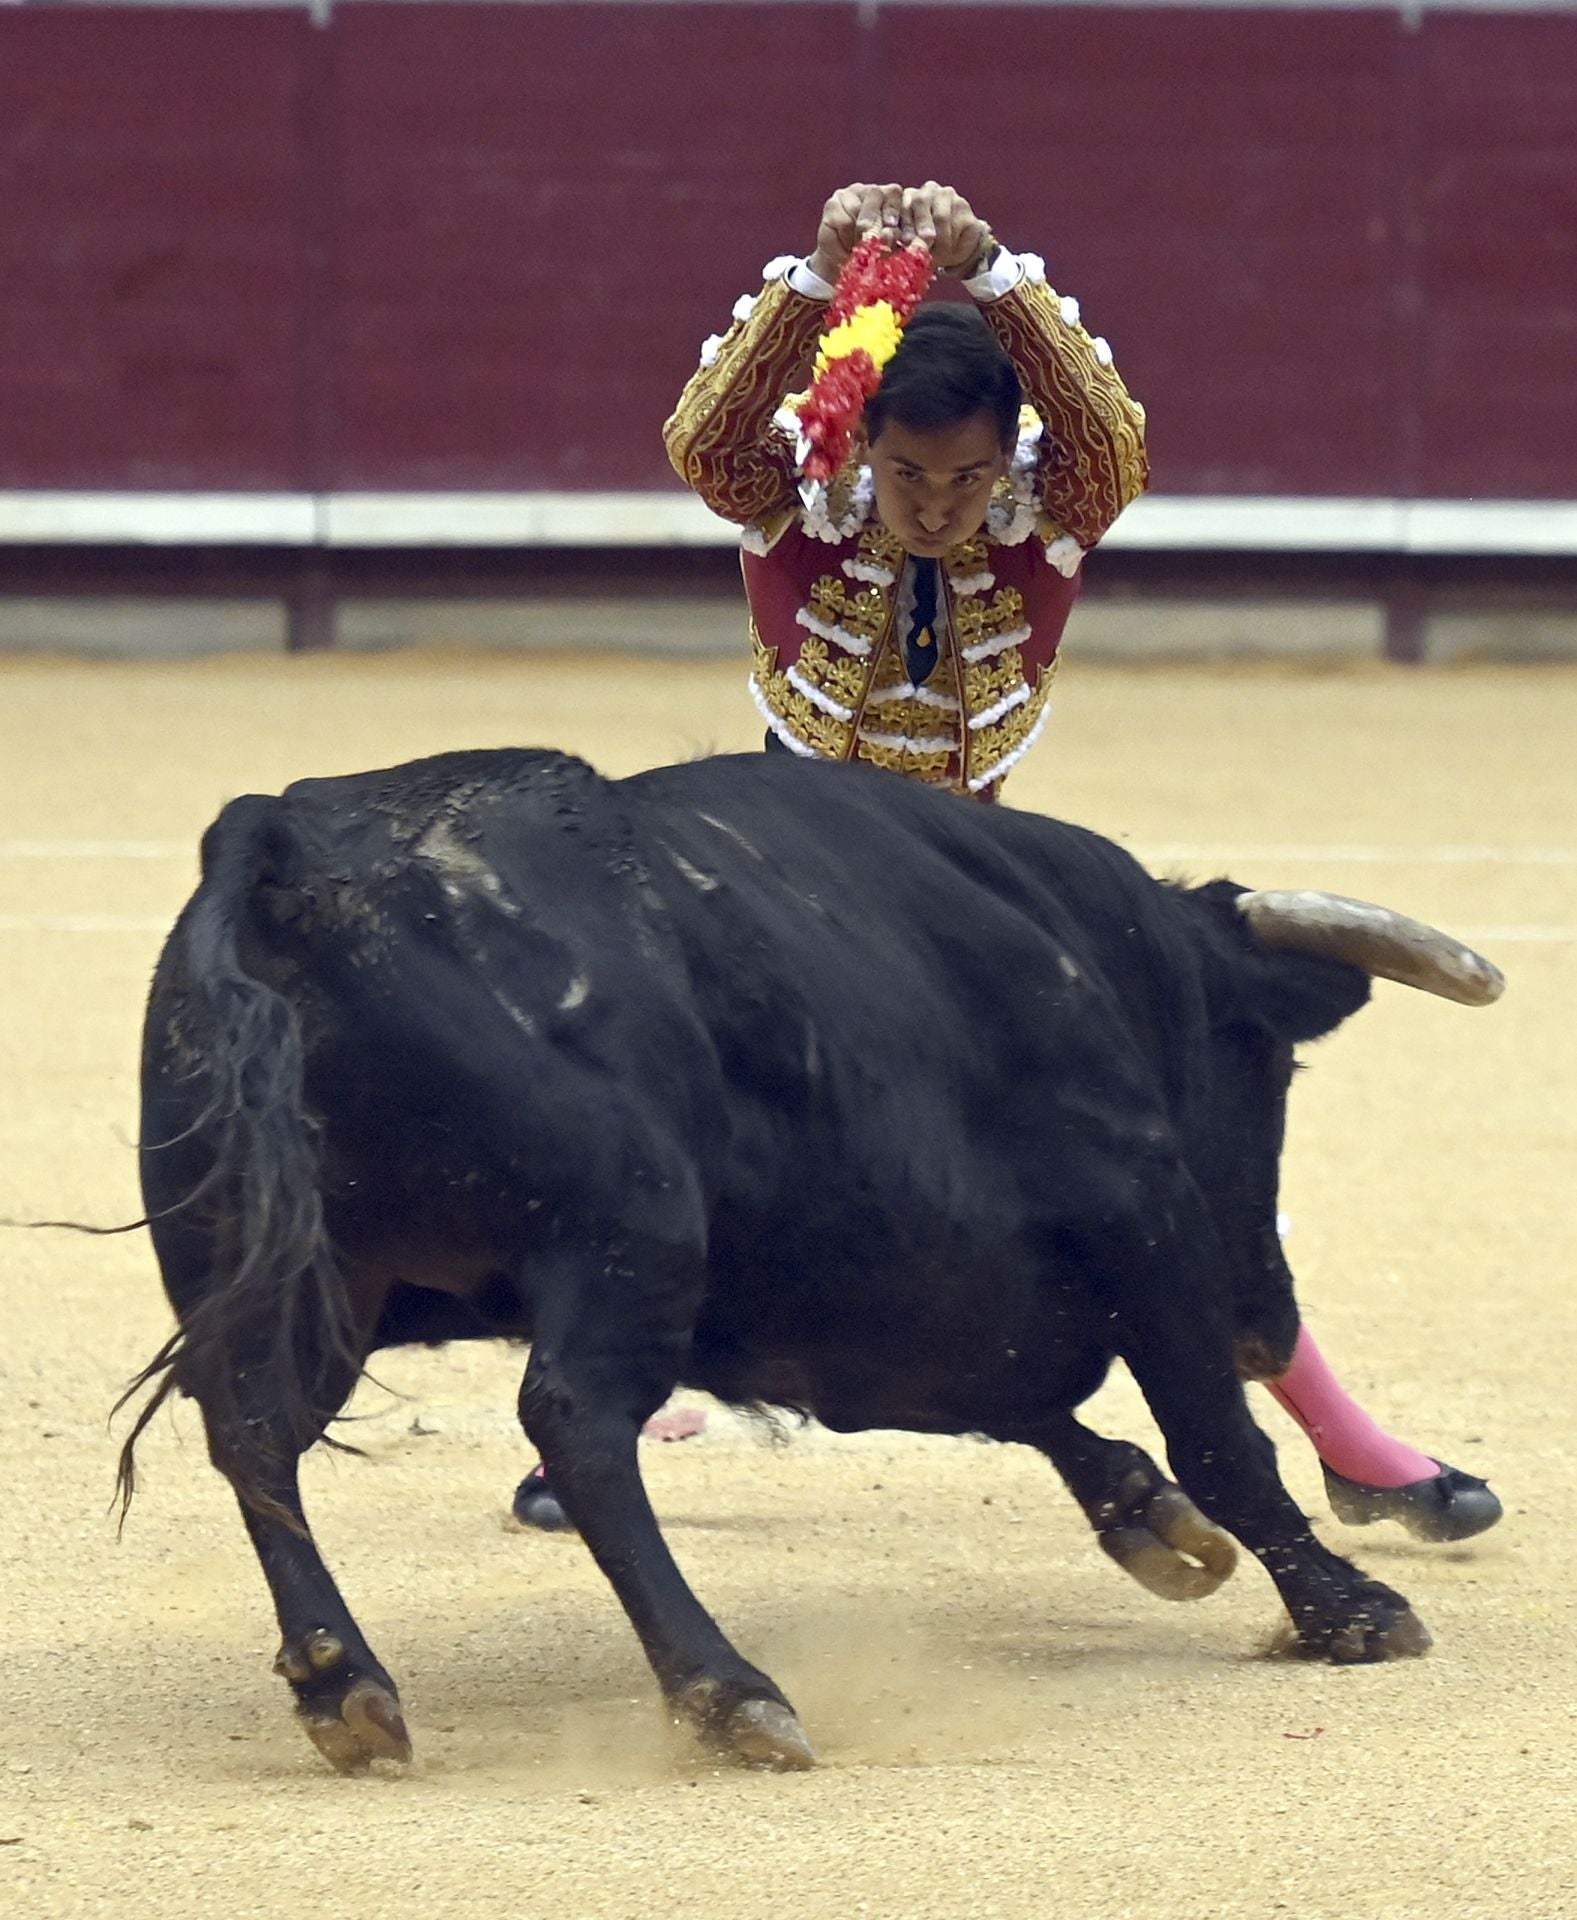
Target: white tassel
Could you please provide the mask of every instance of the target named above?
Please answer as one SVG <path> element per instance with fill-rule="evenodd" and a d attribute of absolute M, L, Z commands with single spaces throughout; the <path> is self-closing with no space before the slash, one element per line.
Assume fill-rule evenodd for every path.
<path fill-rule="evenodd" d="M 993 501 L 987 514 L 987 532 L 997 544 L 1005 546 L 1019 544 L 1034 532 L 1038 517 L 1038 506 L 1035 483 L 1038 471 L 1039 446 L 1045 431 L 1044 424 L 1031 408 L 1021 409 L 1021 424 L 1009 470 L 1010 502 Z"/>
<path fill-rule="evenodd" d="M 874 479 L 869 466 L 860 466 L 848 510 L 841 520 L 833 521 L 830 512 L 830 490 L 826 484 L 800 477 L 799 491 L 803 506 L 802 527 L 808 535 L 833 544 L 840 544 L 858 532 L 868 517 L 874 498 Z M 796 450 L 796 464 L 801 467 L 810 444 L 802 436 Z"/>
<path fill-rule="evenodd" d="M 1084 556 L 1083 550 L 1071 535 L 1062 534 L 1045 546 L 1045 558 L 1063 577 L 1070 578 L 1078 572 Z"/>

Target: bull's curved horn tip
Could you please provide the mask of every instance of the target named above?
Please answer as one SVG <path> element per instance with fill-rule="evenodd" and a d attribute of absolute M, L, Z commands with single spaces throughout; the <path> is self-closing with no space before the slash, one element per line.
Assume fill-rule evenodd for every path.
<path fill-rule="evenodd" d="M 1378 976 L 1393 979 L 1472 1007 L 1493 1004 L 1505 990 L 1505 978 L 1492 962 L 1449 935 L 1385 907 L 1312 889 L 1244 891 L 1236 906 L 1263 943 L 1274 948 L 1294 949 L 1340 959 Z"/>

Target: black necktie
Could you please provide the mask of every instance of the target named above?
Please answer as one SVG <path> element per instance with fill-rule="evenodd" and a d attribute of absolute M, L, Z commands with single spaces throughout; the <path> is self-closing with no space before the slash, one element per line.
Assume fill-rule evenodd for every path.
<path fill-rule="evenodd" d="M 938 563 L 935 558 L 915 557 L 912 561 L 914 572 L 914 599 L 909 631 L 905 643 L 905 660 L 910 682 L 916 686 L 923 685 L 937 665 L 938 656 L 936 626 L 938 599 Z"/>

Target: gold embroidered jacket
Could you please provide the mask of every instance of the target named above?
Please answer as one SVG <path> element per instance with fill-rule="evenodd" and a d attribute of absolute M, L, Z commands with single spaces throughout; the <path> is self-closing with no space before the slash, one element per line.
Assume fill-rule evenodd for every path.
<path fill-rule="evenodd" d="M 709 343 L 664 432 L 674 469 L 716 512 L 740 525 L 754 659 L 751 688 L 769 728 L 790 748 L 809 755 L 867 760 L 959 791 L 993 799 L 1003 778 L 1043 726 L 1058 643 L 1077 592 L 1081 558 L 1147 483 L 1143 410 L 1129 397 L 1104 344 L 1084 332 L 1076 304 L 1047 288 L 1039 262 L 1025 255 L 1020 283 L 981 309 L 1018 370 L 1028 398 L 1011 472 L 999 485 L 983 530 L 945 555 L 941 568 L 949 633 L 934 671 L 920 687 L 910 684 L 894 618 L 904 550 L 873 513 L 869 471 L 851 465 L 827 488 L 800 484 L 792 415 L 780 410 L 805 373 L 825 318 L 825 305 L 798 293 L 772 269 L 762 294 L 739 302 L 729 333 Z"/>

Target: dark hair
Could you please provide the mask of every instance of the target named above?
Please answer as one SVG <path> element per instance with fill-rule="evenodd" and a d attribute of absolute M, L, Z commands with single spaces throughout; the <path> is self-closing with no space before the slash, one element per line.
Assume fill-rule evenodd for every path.
<path fill-rule="evenodd" d="M 1023 388 L 1014 365 L 975 307 L 941 302 L 923 304 L 912 319 L 897 350 L 885 368 L 879 388 L 865 407 L 864 422 L 868 440 L 873 444 L 890 421 L 921 433 L 945 429 L 982 412 L 990 415 L 1004 449 L 1015 442 Z"/>

